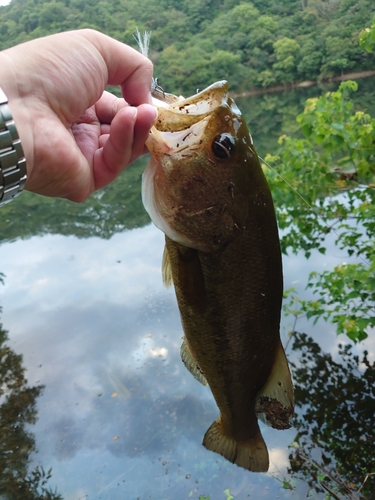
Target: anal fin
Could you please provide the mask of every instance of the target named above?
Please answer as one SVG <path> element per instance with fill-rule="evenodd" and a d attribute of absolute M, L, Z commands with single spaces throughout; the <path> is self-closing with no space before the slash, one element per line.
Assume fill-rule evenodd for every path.
<path fill-rule="evenodd" d="M 162 261 L 162 276 L 163 282 L 166 288 L 168 288 L 173 284 L 172 269 L 169 254 L 167 248 L 165 244 Z"/>
<path fill-rule="evenodd" d="M 205 386 L 208 385 L 207 381 L 195 360 L 187 342 L 186 337 L 183 337 L 183 342 L 181 346 L 180 352 L 181 358 L 185 366 L 196 379 Z"/>
<path fill-rule="evenodd" d="M 231 462 L 252 472 L 267 472 L 269 467 L 269 460 L 268 451 L 259 429 L 259 427 L 254 437 L 243 441 L 239 441 L 225 434 L 223 428 L 221 417 L 210 426 L 205 435 L 203 440 L 203 444 L 206 448 L 223 456 Z"/>
<path fill-rule="evenodd" d="M 275 359 L 272 370 L 266 384 L 257 396 L 256 409 L 257 417 L 265 423 L 276 429 L 287 429 L 291 427 L 290 420 L 294 415 L 294 405 L 293 386 L 289 367 L 283 347 L 280 340 L 276 353 Z"/>

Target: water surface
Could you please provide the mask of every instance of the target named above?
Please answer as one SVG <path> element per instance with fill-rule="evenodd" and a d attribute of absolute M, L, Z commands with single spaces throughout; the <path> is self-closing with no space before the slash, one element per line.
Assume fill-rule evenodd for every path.
<path fill-rule="evenodd" d="M 302 426 L 280 432 L 261 425 L 262 433 L 269 449 L 271 466 L 269 474 L 255 474 L 242 470 L 201 446 L 204 433 L 219 414 L 209 389 L 200 385 L 186 370 L 179 357 L 182 330 L 173 289 L 167 290 L 162 285 L 160 265 L 164 242 L 163 234 L 150 224 L 140 202 L 140 177 L 144 167 L 144 161 L 133 166 L 113 185 L 79 206 L 62 200 L 51 200 L 26 193 L 2 209 L 0 259 L 2 272 L 6 275 L 4 285 L 0 287 L 0 303 L 3 308 L 2 321 L 10 339 L 1 345 L 10 347 L 12 353 L 21 355 L 27 381 L 21 387 L 35 388 L 26 397 L 19 397 L 19 385 L 5 378 L 10 394 L 18 395 L 21 408 L 11 415 L 6 407 L 5 395 L 0 398 L 0 414 L 4 426 L 9 418 L 9 429 L 25 429 L 13 443 L 12 461 L 3 453 L 3 477 L 0 481 L 0 489 L 11 499 L 10 484 L 23 485 L 34 469 L 52 470 L 47 485 L 65 500 L 102 499 L 118 500 L 199 498 L 207 495 L 212 499 L 227 499 L 226 488 L 236 499 L 259 498 L 305 498 L 310 490 L 309 480 L 290 474 L 289 446 Z M 334 267 L 345 258 L 330 244 L 326 256 L 317 253 L 308 261 L 299 256 L 284 258 L 285 289 L 293 286 L 308 298 L 304 289 L 309 271 Z M 349 343 L 336 336 L 334 326 L 323 323 L 313 325 L 301 318 L 296 328 L 312 336 L 323 351 L 339 361 L 338 343 Z M 293 319 L 282 318 L 282 338 L 295 370 L 310 366 L 299 350 L 292 350 L 288 335 Z M 302 395 L 316 377 L 316 373 L 310 373 L 298 382 Z M 364 344 L 372 361 L 375 357 L 375 342 L 372 336 Z M 306 406 L 297 407 L 297 415 L 310 429 L 314 424 L 304 417 Z M 21 380 L 21 369 L 14 360 L 14 381 Z M 267 129 L 259 140 L 262 149 L 266 143 Z M 35 492 L 21 498 L 43 498 Z M 292 107 L 300 108 L 300 95 Z M 362 355 L 362 347 L 355 347 L 355 353 Z M 314 494 L 316 498 L 323 498 L 324 492 Z M 13 484 L 9 479 L 9 467 L 13 476 Z"/>

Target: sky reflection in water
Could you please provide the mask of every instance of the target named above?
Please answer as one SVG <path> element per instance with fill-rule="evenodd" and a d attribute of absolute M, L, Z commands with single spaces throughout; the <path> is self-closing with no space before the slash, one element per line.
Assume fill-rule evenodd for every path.
<path fill-rule="evenodd" d="M 219 414 L 210 391 L 195 381 L 182 364 L 179 354 L 182 331 L 173 289 L 167 290 L 162 287 L 160 264 L 164 241 L 162 233 L 150 225 L 118 234 L 107 240 L 46 235 L 4 244 L 0 247 L 1 268 L 6 272 L 5 286 L 0 287 L 0 302 L 3 307 L 2 321 L 9 334 L 11 348 L 23 354 L 29 385 L 45 384 L 44 394 L 38 399 L 38 420 L 32 431 L 36 437 L 37 452 L 33 457 L 33 466 L 39 464 L 52 469 L 50 484 L 67 500 L 95 499 L 182 498 L 211 495 L 211 499 L 225 498 L 223 491 L 227 488 L 239 499 L 250 496 L 290 498 L 290 492 L 281 488 L 281 484 L 269 475 L 248 473 L 205 449 L 201 444 L 205 431 Z M 288 446 L 295 436 L 295 430 L 278 431 L 262 426 L 262 432 L 270 451 L 271 473 L 282 479 L 288 464 Z M 302 259 L 291 258 L 285 261 L 286 288 L 308 274 Z M 322 349 L 334 352 L 338 341 L 328 326 L 321 327 Z M 327 258 L 320 255 L 322 266 Z M 289 319 L 282 330 L 287 331 Z"/>
<path fill-rule="evenodd" d="M 163 290 L 160 266 L 164 236 L 152 226 L 115 235 L 109 240 L 94 238 L 79 240 L 74 237 L 50 236 L 38 237 L 3 245 L 0 249 L 1 261 L 6 273 L 6 283 L 0 290 L 4 325 L 10 332 L 10 345 L 17 353 L 23 353 L 29 384 L 45 384 L 46 388 L 38 404 L 39 418 L 34 428 L 38 452 L 34 462 L 53 469 L 51 482 L 66 499 L 93 498 L 123 498 L 124 491 L 132 498 L 164 498 L 169 489 L 187 496 L 191 490 L 213 495 L 221 493 L 227 487 L 235 489 L 246 473 L 203 448 L 201 442 L 204 432 L 217 416 L 217 409 L 209 390 L 195 381 L 183 366 L 179 354 L 182 331 L 173 290 Z M 276 456 L 278 467 L 285 465 L 286 447 L 292 436 L 266 429 L 264 433 L 270 447 L 271 459 Z M 265 488 L 265 478 L 248 474 L 244 482 L 259 483 Z M 274 480 L 269 485 L 280 488 Z M 219 482 L 212 474 L 222 476 Z"/>

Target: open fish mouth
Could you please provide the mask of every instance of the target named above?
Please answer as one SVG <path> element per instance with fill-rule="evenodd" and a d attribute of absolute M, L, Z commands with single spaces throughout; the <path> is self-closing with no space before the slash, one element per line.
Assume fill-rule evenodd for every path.
<path fill-rule="evenodd" d="M 159 109 L 159 111 L 164 108 L 178 115 L 201 116 L 210 112 L 222 103 L 227 101 L 228 95 L 228 85 L 227 81 L 223 80 L 214 83 L 205 89 L 188 98 L 180 97 L 170 94 L 165 93 L 161 91 L 157 91 L 158 97 L 153 97 L 153 105 Z"/>
<path fill-rule="evenodd" d="M 199 140 L 203 134 L 212 115 L 221 107 L 230 108 L 230 114 L 241 115 L 241 114 L 234 102 L 228 96 L 228 84 L 226 80 L 216 82 L 205 89 L 188 98 L 178 97 L 171 94 L 166 94 L 158 90 L 157 92 L 158 98 L 153 97 L 153 104 L 158 108 L 158 116 L 151 130 L 150 135 L 146 142 L 147 147 L 154 158 L 158 158 L 162 155 L 173 155 L 178 159 L 185 159 L 188 149 L 191 155 L 192 149 L 199 149 L 200 145 Z"/>
<path fill-rule="evenodd" d="M 162 156 L 173 156 L 177 160 L 182 160 L 200 149 L 200 138 L 204 133 L 209 117 L 207 115 L 202 117 L 198 115 L 198 121 L 191 123 L 191 121 L 185 123 L 183 128 L 174 132 L 170 131 L 161 131 L 155 126 L 152 127 L 149 137 L 147 140 L 146 145 L 152 155 L 156 160 Z"/>

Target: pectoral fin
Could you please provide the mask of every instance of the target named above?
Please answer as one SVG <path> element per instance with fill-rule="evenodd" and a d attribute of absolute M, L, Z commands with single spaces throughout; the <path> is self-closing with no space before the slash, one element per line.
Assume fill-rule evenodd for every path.
<path fill-rule="evenodd" d="M 167 248 L 165 244 L 163 255 L 162 264 L 162 276 L 163 282 L 166 288 L 168 288 L 173 284 L 172 269 L 169 254 Z"/>
<path fill-rule="evenodd" d="M 293 388 L 290 371 L 283 347 L 280 341 L 278 346 L 273 367 L 267 382 L 258 395 L 256 406 L 256 411 L 258 418 L 271 427 L 278 429 L 287 429 L 291 427 L 290 420 L 294 415 L 294 405 Z"/>
<path fill-rule="evenodd" d="M 204 385 L 208 385 L 206 379 L 203 374 L 196 362 L 192 354 L 185 337 L 183 337 L 183 342 L 181 346 L 180 352 L 181 358 L 183 362 L 186 367 L 190 372 L 198 381 Z"/>

